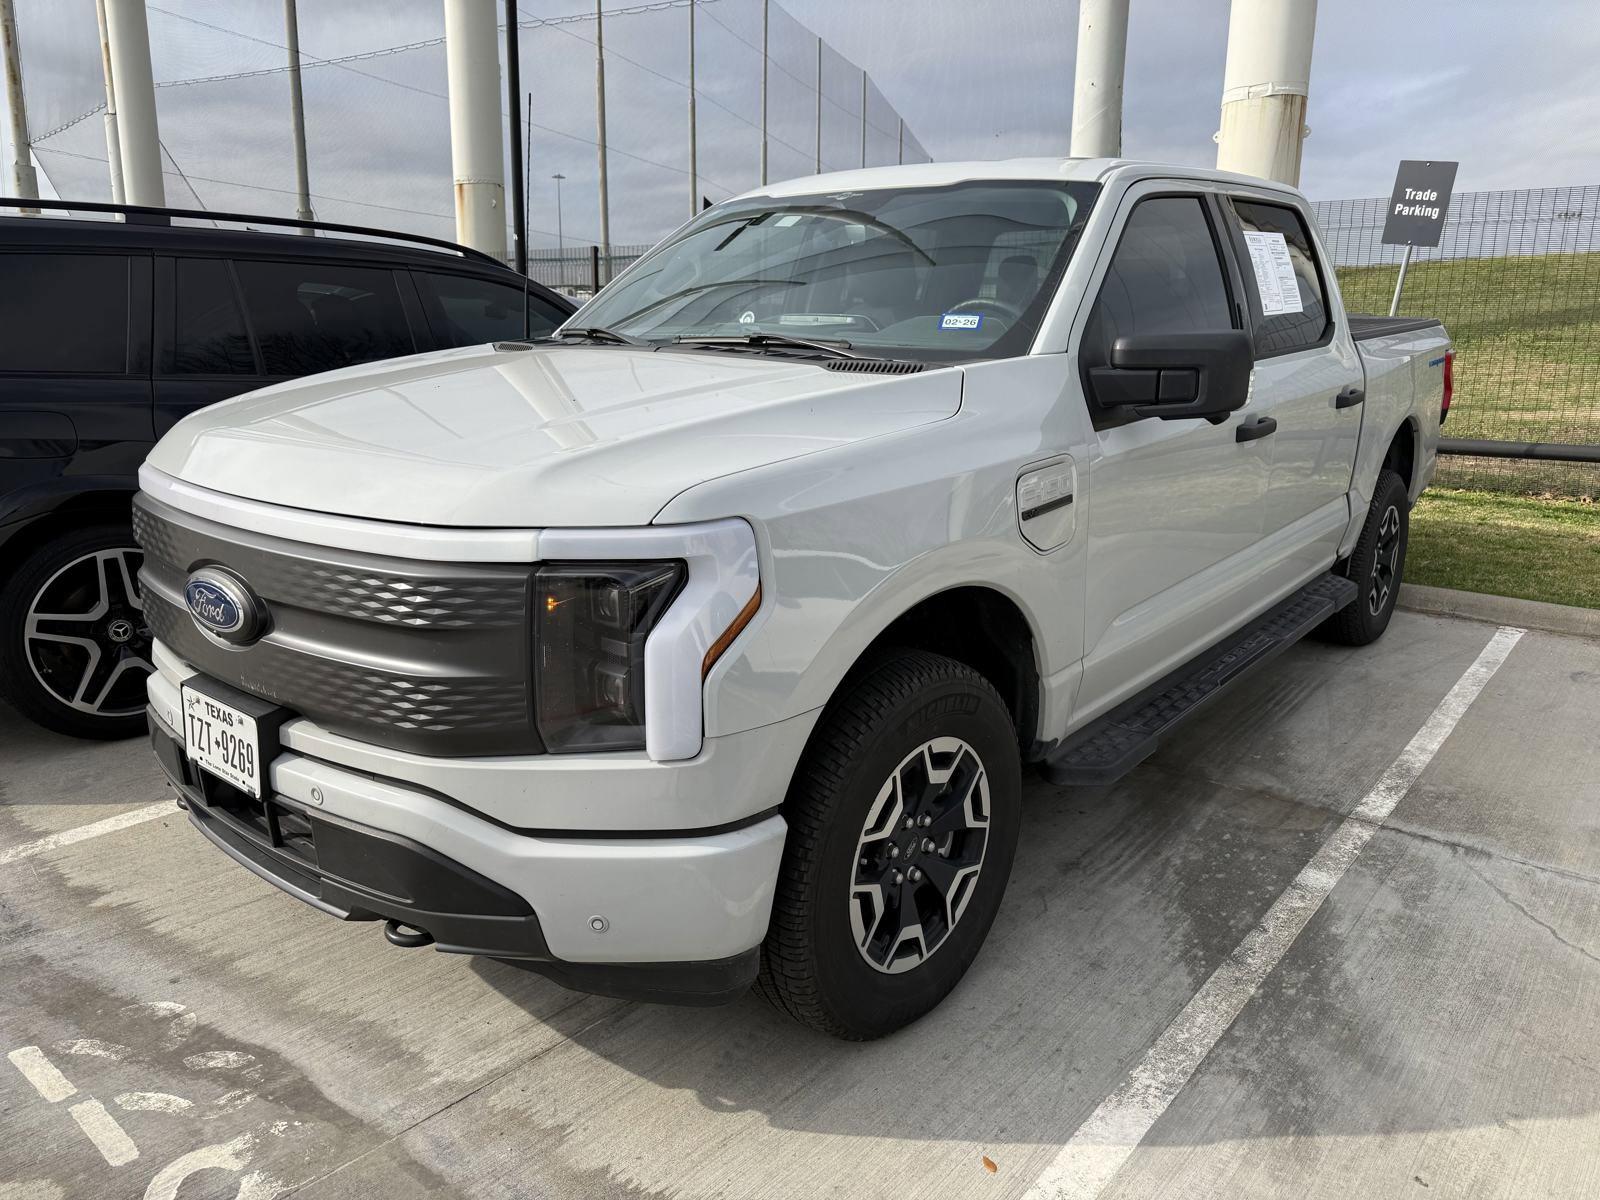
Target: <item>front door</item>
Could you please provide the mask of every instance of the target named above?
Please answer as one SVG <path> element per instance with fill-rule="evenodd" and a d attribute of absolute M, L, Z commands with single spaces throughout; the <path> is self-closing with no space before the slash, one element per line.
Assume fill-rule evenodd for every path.
<path fill-rule="evenodd" d="M 1261 537 L 1270 463 L 1270 438 L 1239 442 L 1236 429 L 1254 419 L 1252 401 L 1218 425 L 1202 418 L 1163 420 L 1096 408 L 1092 393 L 1087 396 L 1099 443 L 1088 464 L 1089 490 L 1084 672 L 1073 721 L 1091 718 L 1143 688 L 1226 632 L 1249 581 L 1249 559 Z M 1099 281 L 1077 341 L 1080 372 L 1108 363 L 1111 343 L 1121 335 L 1208 332 L 1242 327 L 1237 275 L 1222 247 L 1222 210 L 1213 196 L 1189 185 L 1149 182 L 1134 187 L 1124 198 Z"/>

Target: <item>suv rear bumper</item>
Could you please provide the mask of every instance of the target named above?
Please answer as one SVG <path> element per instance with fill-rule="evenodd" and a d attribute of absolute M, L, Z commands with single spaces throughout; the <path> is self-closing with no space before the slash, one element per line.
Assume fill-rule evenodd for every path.
<path fill-rule="evenodd" d="M 160 672 L 150 677 L 150 728 L 157 755 L 198 829 L 238 862 L 306 903 L 344 920 L 394 920 L 431 934 L 440 950 L 506 959 L 578 990 L 664 1002 L 708 1004 L 734 999 L 753 981 L 770 910 L 787 825 L 775 814 L 705 835 L 535 835 L 507 829 L 437 795 L 285 750 L 269 766 L 270 798 L 265 806 L 202 774 L 185 759 L 180 735 L 165 717 L 177 708 L 176 688 Z"/>

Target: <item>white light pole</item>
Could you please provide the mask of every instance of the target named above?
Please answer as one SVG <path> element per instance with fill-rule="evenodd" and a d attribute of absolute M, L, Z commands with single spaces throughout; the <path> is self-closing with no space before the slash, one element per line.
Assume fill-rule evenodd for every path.
<path fill-rule="evenodd" d="M 1294 185 L 1299 182 L 1316 14 L 1316 0 L 1232 0 L 1216 167 Z"/>
<path fill-rule="evenodd" d="M 111 62 L 104 0 L 96 0 L 97 21 L 99 31 L 106 106 L 104 116 L 104 128 L 112 202 L 116 204 L 126 203 L 122 171 L 120 139 L 118 130 L 114 78 Z"/>
<path fill-rule="evenodd" d="M 769 53 L 770 0 L 762 0 L 762 39 L 761 44 L 762 62 L 760 102 L 761 115 L 760 120 L 760 183 L 763 187 L 769 183 L 769 144 L 768 127 L 769 81 L 770 64 Z"/>
<path fill-rule="evenodd" d="M 556 184 L 557 227 L 558 245 L 558 258 L 563 250 L 564 244 L 562 216 L 561 183 L 567 177 L 561 173 L 556 173 L 552 177 Z"/>
<path fill-rule="evenodd" d="M 1120 157 L 1121 152 L 1123 96 L 1129 5 L 1129 0 L 1080 0 L 1070 151 L 1072 157 Z"/>
<path fill-rule="evenodd" d="M 695 0 L 688 1 L 688 134 L 690 213 L 691 218 L 699 211 L 699 194 L 698 179 L 695 57 Z"/>
<path fill-rule="evenodd" d="M 496 7 L 487 0 L 444 0 L 446 35 L 447 78 L 457 234 L 458 241 L 504 262 L 506 258 L 506 227 Z"/>
<path fill-rule="evenodd" d="M 297 219 L 310 222 L 316 218 L 310 202 L 304 111 L 296 4 L 296 0 L 285 0 L 285 27 L 288 58 L 291 108 L 291 131 L 295 168 L 297 203 Z M 314 230 L 305 227 L 300 232 L 307 235 L 314 235 Z"/>
<path fill-rule="evenodd" d="M 165 203 L 160 141 L 151 64 L 145 0 L 106 0 L 108 61 L 117 99 L 117 123 L 120 145 L 123 180 L 127 204 L 160 207 Z"/>
<path fill-rule="evenodd" d="M 12 0 L 0 0 L 0 53 L 3 63 L 13 157 L 11 187 L 14 195 L 20 198 L 38 199 L 37 175 L 31 160 L 31 141 L 28 130 L 22 79 L 20 50 Z M 38 209 L 25 207 L 22 212 L 37 213 Z"/>

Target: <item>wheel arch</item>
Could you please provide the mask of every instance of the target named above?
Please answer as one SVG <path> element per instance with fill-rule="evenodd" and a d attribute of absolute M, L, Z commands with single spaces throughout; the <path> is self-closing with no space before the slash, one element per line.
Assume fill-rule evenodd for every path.
<path fill-rule="evenodd" d="M 1409 497 L 1415 498 L 1414 483 L 1417 477 L 1417 460 L 1421 441 L 1415 417 L 1409 414 L 1402 420 L 1389 441 L 1380 468 L 1396 471 L 1404 483 Z"/>

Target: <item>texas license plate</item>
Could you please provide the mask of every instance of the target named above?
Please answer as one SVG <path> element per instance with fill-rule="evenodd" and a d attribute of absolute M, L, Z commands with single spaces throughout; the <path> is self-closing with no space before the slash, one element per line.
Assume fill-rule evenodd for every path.
<path fill-rule="evenodd" d="M 197 765 L 257 799 L 261 797 L 262 750 L 260 734 L 256 718 L 243 710 L 185 684 L 182 688 L 186 754 Z"/>

